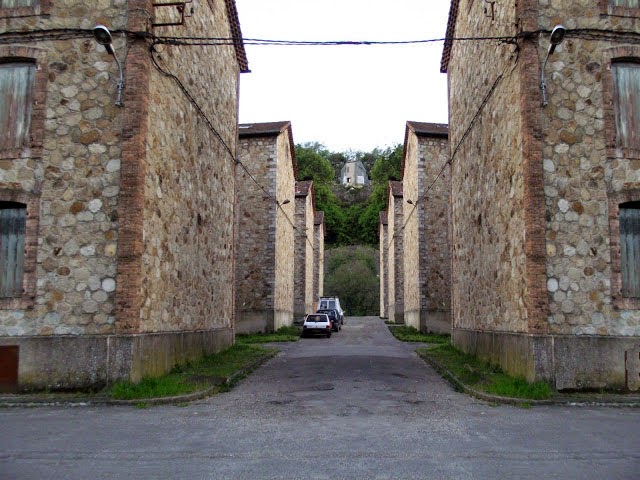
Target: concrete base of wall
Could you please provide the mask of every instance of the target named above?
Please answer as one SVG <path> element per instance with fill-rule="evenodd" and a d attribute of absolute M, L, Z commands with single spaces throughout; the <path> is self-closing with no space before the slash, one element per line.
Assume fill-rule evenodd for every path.
<path fill-rule="evenodd" d="M 237 312 L 236 318 L 235 329 L 236 334 L 258 333 L 265 332 L 273 332 L 275 324 L 274 311 L 272 310 L 254 310 L 248 311 L 247 310 Z"/>
<path fill-rule="evenodd" d="M 450 312 L 446 311 L 434 311 L 422 310 L 420 313 L 420 323 L 419 328 L 420 332 L 425 333 L 445 334 L 450 335 L 452 330 L 451 325 L 451 319 Z"/>
<path fill-rule="evenodd" d="M 452 337 L 454 345 L 464 351 L 497 365 L 509 374 L 523 376 L 529 381 L 547 381 L 558 390 L 583 390 L 604 389 L 627 390 L 626 377 L 625 351 L 637 350 L 640 341 L 640 337 L 615 337 L 552 335 L 530 335 L 522 333 L 488 332 L 454 328 Z M 637 375 L 637 371 L 630 374 Z"/>
<path fill-rule="evenodd" d="M 0 337 L 0 345 L 15 345 L 19 347 L 18 391 L 45 390 L 99 389 L 117 380 L 138 381 L 145 376 L 157 376 L 166 373 L 177 364 L 198 359 L 205 355 L 219 352 L 233 343 L 233 330 L 229 328 L 202 331 L 154 333 L 130 335 L 64 336 L 30 337 Z"/>
<path fill-rule="evenodd" d="M 404 323 L 407 327 L 413 327 L 418 330 L 420 329 L 421 310 L 410 310 L 412 311 L 405 310 L 403 319 Z"/>
<path fill-rule="evenodd" d="M 388 308 L 388 316 L 389 320 L 397 324 L 404 324 L 405 322 L 404 313 L 401 309 L 396 312 L 396 306 L 391 304 Z M 417 325 L 416 328 L 418 328 Z"/>
<path fill-rule="evenodd" d="M 282 311 L 278 310 L 275 312 L 274 325 L 274 330 L 277 330 L 285 326 L 289 326 L 293 325 L 293 321 L 294 317 L 292 311 Z"/>

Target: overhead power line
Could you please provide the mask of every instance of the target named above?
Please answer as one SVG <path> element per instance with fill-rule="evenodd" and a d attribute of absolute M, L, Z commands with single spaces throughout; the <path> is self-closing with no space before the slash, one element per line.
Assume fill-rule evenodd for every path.
<path fill-rule="evenodd" d="M 426 39 L 400 40 L 292 40 L 226 37 L 158 36 L 148 32 L 131 31 L 122 29 L 111 31 L 115 36 L 120 34 L 135 38 L 150 39 L 153 43 L 177 46 L 235 46 L 240 40 L 244 45 L 259 46 L 398 46 L 415 45 L 447 42 L 476 42 L 497 41 L 501 43 L 513 43 L 520 39 L 528 39 L 543 35 L 550 34 L 549 30 L 524 31 L 514 35 L 451 37 L 442 37 Z M 0 33 L 0 44 L 19 42 L 58 41 L 93 37 L 92 29 L 69 29 L 55 29 L 12 31 Z M 566 33 L 567 38 L 575 38 L 596 41 L 622 41 L 632 43 L 640 43 L 640 32 L 636 31 L 586 28 L 568 29 Z"/>

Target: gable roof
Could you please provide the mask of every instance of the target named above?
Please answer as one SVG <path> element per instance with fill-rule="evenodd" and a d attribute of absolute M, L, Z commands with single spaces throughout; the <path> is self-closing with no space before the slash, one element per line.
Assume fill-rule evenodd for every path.
<path fill-rule="evenodd" d="M 239 135 L 241 138 L 246 137 L 269 136 L 277 136 L 285 131 L 286 129 L 291 127 L 290 121 L 280 121 L 278 122 L 252 123 L 242 124 L 239 125 Z"/>
<path fill-rule="evenodd" d="M 390 180 L 389 183 L 390 190 L 392 195 L 396 197 L 402 197 L 403 195 L 403 183 L 400 181 L 396 181 Z"/>
<path fill-rule="evenodd" d="M 296 184 L 296 189 L 295 193 L 296 197 L 305 197 L 308 195 L 312 188 L 313 183 L 312 179 L 307 181 L 297 181 Z"/>
<path fill-rule="evenodd" d="M 401 166 L 401 178 L 404 178 L 405 165 L 408 148 L 408 139 L 410 131 L 414 132 L 415 135 L 423 137 L 439 138 L 448 139 L 448 124 L 429 123 L 412 121 L 407 121 L 406 124 L 403 150 L 403 154 Z"/>
<path fill-rule="evenodd" d="M 305 181 L 296 181 L 295 188 L 295 200 L 305 198 L 310 194 L 311 200 L 311 210 L 315 212 L 315 196 L 315 192 L 313 188 L 313 180 L 309 180 Z M 306 202 L 306 200 L 302 201 L 302 199 L 300 203 L 296 201 L 296 210 L 300 204 Z M 314 214 L 314 221 L 315 219 L 315 213 Z"/>
<path fill-rule="evenodd" d="M 417 136 L 441 137 L 448 138 L 448 124 L 429 123 L 412 121 L 407 121 L 406 126 L 406 133 L 411 129 Z M 406 141 L 406 135 L 405 133 L 405 143 Z"/>
<path fill-rule="evenodd" d="M 450 58 L 451 50 L 453 41 L 452 40 L 455 36 L 455 30 L 456 26 L 458 9 L 460 0 L 451 0 L 449 15 L 442 56 L 441 59 L 441 64 L 440 73 L 447 73 L 448 65 Z"/>
<path fill-rule="evenodd" d="M 294 174 L 294 178 L 296 178 L 298 174 L 297 163 L 295 155 L 295 147 L 293 139 L 291 121 L 281 121 L 277 122 L 270 122 L 247 124 L 238 124 L 238 134 L 240 139 L 244 138 L 261 137 L 276 137 L 287 131 L 288 133 L 290 153 L 291 155 Z"/>
<path fill-rule="evenodd" d="M 245 49 L 236 5 L 235 0 L 225 0 L 227 15 L 232 36 L 237 60 L 239 66 L 240 72 L 245 73 L 251 72 L 248 67 L 248 62 Z"/>

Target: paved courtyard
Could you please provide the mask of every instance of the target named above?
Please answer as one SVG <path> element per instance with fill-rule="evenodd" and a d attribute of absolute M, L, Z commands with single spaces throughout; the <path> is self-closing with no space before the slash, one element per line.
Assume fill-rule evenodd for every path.
<path fill-rule="evenodd" d="M 413 346 L 396 341 L 378 317 L 348 318 L 343 330 L 329 338 L 310 338 L 281 346 L 282 352 L 229 392 L 183 406 L 164 406 L 141 409 L 133 407 L 52 407 L 0 409 L 0 479 L 351 479 L 640 479 L 640 409 L 598 407 L 536 407 L 528 409 L 491 405 L 456 392 L 413 352 Z"/>

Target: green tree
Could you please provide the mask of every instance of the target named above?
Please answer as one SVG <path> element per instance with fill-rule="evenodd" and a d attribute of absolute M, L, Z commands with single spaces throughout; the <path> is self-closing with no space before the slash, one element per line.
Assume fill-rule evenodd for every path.
<path fill-rule="evenodd" d="M 296 161 L 298 168 L 298 180 L 313 180 L 315 185 L 325 185 L 330 186 L 335 182 L 335 178 L 333 169 L 331 165 L 323 155 L 323 147 L 316 143 L 309 143 L 301 145 L 296 145 L 295 149 Z"/>
<path fill-rule="evenodd" d="M 373 165 L 370 176 L 372 181 L 373 189 L 367 203 L 360 213 L 357 222 L 358 228 L 360 233 L 359 238 L 361 243 L 372 245 L 378 245 L 379 212 L 386 208 L 388 184 L 389 180 L 397 180 L 401 178 L 401 167 L 403 152 L 403 145 L 397 145 L 397 146 L 383 150 L 376 149 L 371 153 L 377 155 L 377 159 Z"/>
<path fill-rule="evenodd" d="M 331 249 L 326 252 L 326 266 L 324 290 L 325 295 L 340 297 L 341 305 L 348 315 L 377 315 L 379 311 L 379 295 L 378 256 L 377 250 L 370 247 L 360 246 L 351 246 Z"/>
<path fill-rule="evenodd" d="M 376 161 L 371 169 L 370 177 L 374 185 L 384 184 L 384 188 L 386 189 L 386 185 L 389 180 L 400 180 L 401 176 L 401 172 L 403 152 L 403 146 L 399 144 L 393 148 L 388 148 L 380 152 Z"/>
<path fill-rule="evenodd" d="M 295 150 L 299 180 L 313 180 L 314 184 L 315 202 L 315 209 L 325 213 L 326 243 L 331 245 L 345 245 L 350 243 L 350 239 L 344 235 L 344 227 L 346 219 L 345 213 L 339 200 L 332 191 L 331 188 L 335 183 L 334 169 L 326 158 L 328 152 L 320 143 L 306 143 L 302 145 L 296 145 Z"/>

